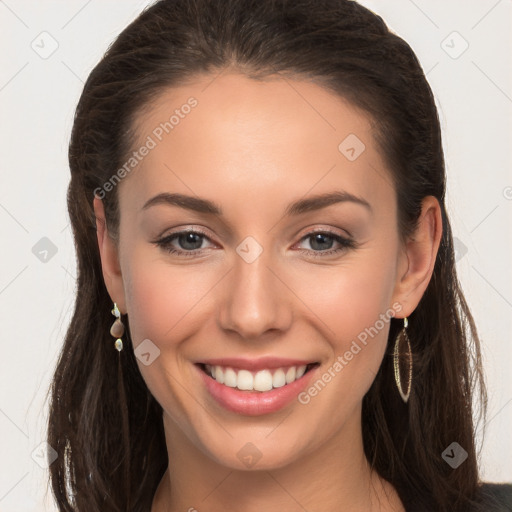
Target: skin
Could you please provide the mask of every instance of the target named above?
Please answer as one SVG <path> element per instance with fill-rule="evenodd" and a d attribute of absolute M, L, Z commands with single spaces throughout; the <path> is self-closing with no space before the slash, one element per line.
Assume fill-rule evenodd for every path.
<path fill-rule="evenodd" d="M 304 406 L 296 400 L 276 413 L 248 417 L 225 410 L 210 398 L 192 363 L 202 359 L 227 356 L 254 358 L 264 356 L 292 357 L 320 362 L 319 376 L 350 348 L 351 342 L 397 302 L 401 310 L 394 315 L 400 319 L 414 311 L 431 278 L 442 231 L 440 208 L 436 198 L 425 197 L 417 232 L 403 245 L 398 238 L 395 189 L 372 134 L 369 116 L 314 83 L 281 78 L 258 83 L 232 71 L 216 76 L 200 76 L 186 86 L 168 89 L 139 116 L 136 127 L 141 142 L 192 95 L 199 103 L 119 185 L 120 236 L 118 245 L 108 236 L 101 199 L 94 198 L 98 240 L 105 283 L 112 299 L 128 318 L 135 348 L 147 337 L 160 349 L 160 355 L 147 367 L 137 360 L 144 381 L 163 408 L 169 466 L 155 495 L 152 512 L 195 510 L 213 511 L 232 506 L 244 511 L 339 511 L 392 511 L 404 511 L 395 489 L 369 468 L 363 452 L 361 428 L 361 403 L 382 361 L 389 330 L 388 322 L 317 396 Z M 373 211 L 351 201 L 290 217 L 283 216 L 286 206 L 299 198 L 342 189 L 366 200 Z M 161 192 L 177 192 L 212 200 L 223 208 L 223 218 L 162 204 L 142 210 L 145 201 Z M 188 246 L 175 237 L 171 247 L 184 251 L 201 246 L 202 253 L 196 258 L 173 255 L 151 242 L 168 234 L 199 227 L 208 236 Z M 310 234 L 313 229 L 328 229 L 341 236 L 351 236 L 359 245 L 345 249 L 332 238 L 317 246 Z M 357 159 L 350 162 L 337 147 L 352 132 L 367 146 Z M 264 250 L 256 260 L 248 264 L 235 250 L 246 236 L 252 236 Z M 253 443 L 262 455 L 257 464 L 248 469 L 236 455 L 247 442 Z M 341 252 L 321 257 L 321 253 L 339 247 Z"/>

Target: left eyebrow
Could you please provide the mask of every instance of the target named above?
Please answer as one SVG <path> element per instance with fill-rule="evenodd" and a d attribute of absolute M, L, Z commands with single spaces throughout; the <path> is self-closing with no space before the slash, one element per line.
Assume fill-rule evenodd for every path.
<path fill-rule="evenodd" d="M 152 206 L 160 204 L 165 204 L 179 207 L 195 211 L 201 213 L 213 214 L 218 216 L 222 216 L 222 211 L 220 207 L 213 202 L 209 200 L 197 197 L 176 193 L 160 193 L 147 201 L 142 208 L 142 211 Z"/>
<path fill-rule="evenodd" d="M 293 216 L 302 214 L 307 212 L 321 209 L 337 203 L 348 202 L 352 202 L 363 206 L 373 214 L 372 207 L 366 200 L 345 191 L 335 191 L 329 193 L 321 194 L 298 200 L 290 204 L 285 211 L 285 216 Z M 142 208 L 142 210 L 158 204 L 165 204 L 179 207 L 195 211 L 200 213 L 211 214 L 221 217 L 223 216 L 221 207 L 212 201 L 202 198 L 176 193 L 160 193 L 147 201 Z"/>
<path fill-rule="evenodd" d="M 289 216 L 298 215 L 307 212 L 321 209 L 337 203 L 346 202 L 352 202 L 364 206 L 371 214 L 373 211 L 371 205 L 364 199 L 345 191 L 335 191 L 332 192 L 308 197 L 297 201 L 289 205 L 285 211 L 285 215 Z"/>

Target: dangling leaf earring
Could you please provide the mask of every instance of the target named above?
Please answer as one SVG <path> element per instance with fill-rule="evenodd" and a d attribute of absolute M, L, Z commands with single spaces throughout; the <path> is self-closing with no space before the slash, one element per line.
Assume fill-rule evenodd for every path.
<path fill-rule="evenodd" d="M 112 325 L 110 330 L 110 334 L 115 338 L 117 338 L 114 345 L 116 349 L 120 352 L 123 348 L 123 342 L 121 338 L 125 332 L 124 326 L 121 320 L 121 314 L 118 308 L 116 303 L 114 303 L 114 306 L 111 312 L 116 318 L 116 319 Z"/>
<path fill-rule="evenodd" d="M 408 322 L 407 317 L 405 317 L 403 328 L 396 338 L 394 347 L 393 360 L 395 381 L 402 400 L 403 400 L 406 404 L 409 398 L 412 384 L 412 354 L 410 342 L 407 332 Z M 404 373 L 407 377 L 406 391 L 403 390 L 402 381 L 402 376 Z M 401 372 L 401 366 L 400 361 L 402 358 L 405 362 L 405 371 Z M 402 356 L 401 345 L 404 345 L 405 343 L 405 357 Z"/>
<path fill-rule="evenodd" d="M 121 357 L 120 353 L 123 349 L 123 342 L 121 338 L 126 330 L 121 320 L 121 314 L 115 302 L 111 312 L 116 318 L 110 329 L 110 333 L 116 340 L 114 346 L 118 352 L 117 361 L 117 388 L 119 400 L 120 416 L 121 420 L 122 436 L 126 444 L 130 437 L 129 418 L 127 402 L 124 379 L 123 365 L 122 361 L 127 357 Z M 130 471 L 128 462 L 124 467 L 124 481 L 129 482 Z M 131 509 L 128 497 L 126 507 L 126 511 Z M 129 490 L 125 489 L 125 494 L 129 494 Z"/>

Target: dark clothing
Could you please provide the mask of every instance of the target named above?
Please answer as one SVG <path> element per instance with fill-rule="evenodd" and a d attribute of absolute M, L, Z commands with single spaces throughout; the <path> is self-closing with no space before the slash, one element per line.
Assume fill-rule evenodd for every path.
<path fill-rule="evenodd" d="M 483 502 L 489 506 L 489 512 L 505 512 L 512 511 L 512 483 L 505 483 L 501 484 L 495 483 L 484 483 L 482 486 L 482 495 L 485 497 Z"/>
<path fill-rule="evenodd" d="M 512 483 L 499 483 L 483 482 L 480 487 L 480 492 L 477 500 L 479 504 L 472 507 L 468 507 L 464 512 L 512 512 Z M 407 496 L 401 496 L 405 508 L 407 512 L 440 512 L 431 505 L 426 505 L 427 502 L 430 501 L 428 496 L 421 497 L 408 494 Z M 461 509 L 458 506 L 457 510 Z"/>

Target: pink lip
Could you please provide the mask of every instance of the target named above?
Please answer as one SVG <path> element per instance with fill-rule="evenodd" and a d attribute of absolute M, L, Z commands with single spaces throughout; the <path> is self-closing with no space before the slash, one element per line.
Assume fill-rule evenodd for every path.
<path fill-rule="evenodd" d="M 318 368 L 314 367 L 297 380 L 280 388 L 276 388 L 266 392 L 252 391 L 243 391 L 220 384 L 201 369 L 200 365 L 196 364 L 195 366 L 207 389 L 216 402 L 229 411 L 250 416 L 256 416 L 275 412 L 283 408 L 295 399 L 301 391 L 305 389 Z M 287 366 L 282 362 L 285 360 L 280 360 L 280 366 Z M 227 363 L 226 366 L 232 366 Z M 267 365 L 266 368 L 272 368 Z M 216 363 L 223 366 L 224 364 Z M 228 360 L 232 362 L 236 360 Z"/>
<path fill-rule="evenodd" d="M 265 369 L 274 369 L 293 366 L 303 366 L 316 362 L 314 361 L 307 361 L 295 359 L 270 357 L 268 356 L 257 359 L 231 358 L 218 358 L 199 361 L 198 363 L 207 364 L 213 366 L 231 367 L 237 369 L 243 369 L 251 371 L 257 371 Z"/>

